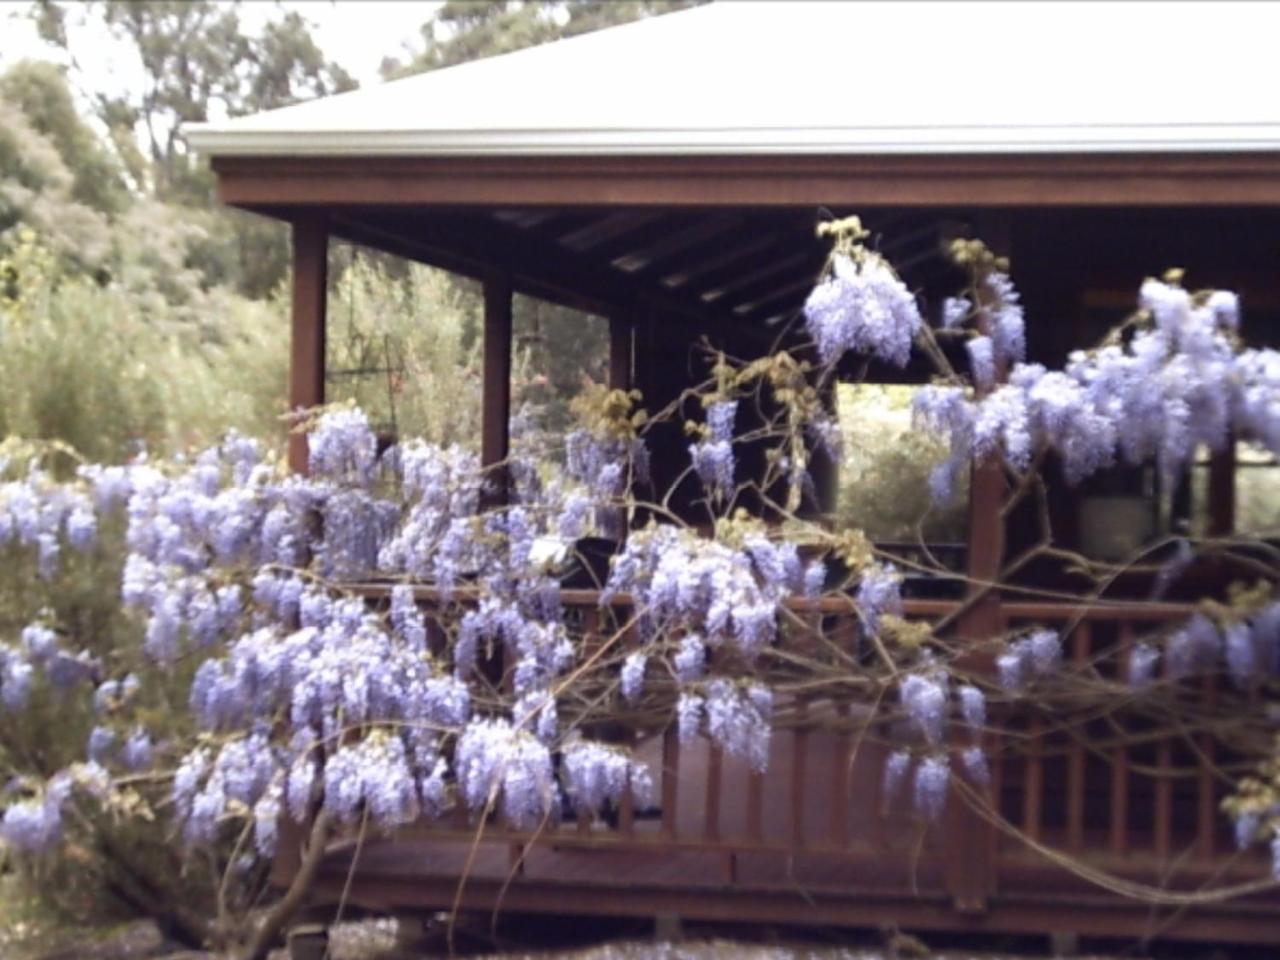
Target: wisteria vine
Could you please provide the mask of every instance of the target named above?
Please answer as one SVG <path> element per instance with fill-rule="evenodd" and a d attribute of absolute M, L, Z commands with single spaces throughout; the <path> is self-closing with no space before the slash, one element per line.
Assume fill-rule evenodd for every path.
<path fill-rule="evenodd" d="M 836 432 L 819 388 L 848 351 L 903 367 L 916 347 L 942 362 L 936 381 L 916 393 L 916 423 L 944 437 L 951 453 L 930 480 L 936 500 L 946 501 L 973 460 L 998 459 L 1013 476 L 1028 475 L 1052 451 L 1073 483 L 1117 462 L 1154 462 L 1170 477 L 1186 469 L 1197 447 L 1250 439 L 1280 455 L 1280 354 L 1239 343 L 1239 302 L 1227 292 L 1188 293 L 1172 276 L 1142 284 L 1134 320 L 1097 348 L 1072 354 L 1062 371 L 1027 362 L 1024 312 L 1003 262 L 971 243 L 954 250 L 972 283 L 944 304 L 936 328 L 885 259 L 863 247 L 857 222 L 833 229 L 833 256 L 803 310 L 817 365 L 786 351 L 742 364 L 720 356 L 689 424 L 688 474 L 697 480 L 710 524 L 681 523 L 660 497 L 643 503 L 636 491 L 649 482 L 648 417 L 634 392 L 591 390 L 577 403 L 563 470 L 551 472 L 518 455 L 496 470 L 468 452 L 405 439 L 383 451 L 363 412 L 342 406 L 315 411 L 308 430 L 309 472 L 293 476 L 255 440 L 235 435 L 187 460 L 84 467 L 61 481 L 34 464 L 0 486 L 0 542 L 49 580 L 72 553 L 95 550 L 113 527 L 121 530 L 119 598 L 136 622 L 137 662 L 72 650 L 63 624 L 37 615 L 0 648 L 0 709 L 17 715 L 38 695 L 82 699 L 91 718 L 83 760 L 46 776 L 19 770 L 1 795 L 0 837 L 15 851 L 33 857 L 58 846 L 75 810 L 125 811 L 140 782 L 163 793 L 169 832 L 185 852 L 220 850 L 271 858 L 284 822 L 308 823 L 322 812 L 344 828 L 387 830 L 464 811 L 477 826 L 494 819 L 538 833 L 566 819 L 654 803 L 653 772 L 608 726 L 623 718 L 650 735 L 671 725 L 686 744 L 702 737 L 759 773 L 769 769 L 772 731 L 787 722 L 798 684 L 875 693 L 901 718 L 882 775 L 886 802 L 909 788 L 912 806 L 925 823 L 941 817 L 955 775 L 985 789 L 990 778 L 984 742 L 993 709 L 1064 682 L 1062 635 L 1037 626 L 994 637 L 990 671 L 962 667 L 951 641 L 903 618 L 902 571 L 856 533 L 830 531 L 795 510 L 810 493 L 809 456 Z M 1280 672 L 1280 605 L 1268 581 L 1134 646 L 1117 685 L 1125 697 L 1144 696 L 1194 674 L 1223 671 L 1243 688 Z M 561 584 L 584 536 L 617 541 L 590 632 L 565 609 Z M 1280 837 L 1275 779 L 1263 768 L 1231 804 L 1242 842 Z M 766 523 L 736 502 L 746 478 L 734 450 L 746 440 L 771 444 L 757 489 L 783 523 Z M 148 725 L 149 685 L 182 681 L 188 716 L 174 731 Z M 826 636 L 805 617 L 826 599 L 857 617 L 856 637 Z M 829 648 L 811 664 L 781 652 L 806 630 Z M 738 427 L 763 392 L 778 412 L 762 425 Z M 939 342 L 962 339 L 968 372 L 954 370 Z"/>

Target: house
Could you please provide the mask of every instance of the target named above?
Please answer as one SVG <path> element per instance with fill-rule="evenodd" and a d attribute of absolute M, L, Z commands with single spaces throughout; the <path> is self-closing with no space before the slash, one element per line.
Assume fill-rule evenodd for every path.
<path fill-rule="evenodd" d="M 797 315 L 828 255 L 815 224 L 857 212 L 926 308 L 936 309 L 956 281 L 940 251 L 944 239 L 976 234 L 1010 258 L 1029 318 L 1030 357 L 1056 363 L 1128 310 L 1140 279 L 1177 265 L 1192 284 L 1240 291 L 1251 340 L 1275 341 L 1280 309 L 1273 259 L 1280 250 L 1280 122 L 1271 40 L 1280 28 L 1280 8 L 1260 4 L 720 3 L 288 108 L 188 130 L 191 145 L 211 158 L 223 202 L 289 222 L 294 230 L 292 405 L 307 408 L 325 401 L 326 245 L 337 237 L 477 278 L 485 291 L 483 460 L 496 465 L 508 456 L 513 291 L 608 318 L 611 384 L 641 389 L 648 407 L 662 407 L 703 374 L 701 342 L 743 357 L 761 353 Z M 829 703 L 775 739 L 772 787 L 709 748 L 684 752 L 673 735 L 651 730 L 641 738 L 663 771 L 659 812 L 651 819 L 623 809 L 615 825 L 584 820 L 542 838 L 439 828 L 362 848 L 349 901 L 372 908 L 468 906 L 571 913 L 683 914 L 694 917 L 937 928 L 1277 942 L 1280 936 L 1274 896 L 1197 897 L 1196 888 L 1227 875 L 1247 884 L 1266 868 L 1230 854 L 1211 736 L 1126 745 L 1088 727 L 1010 718 L 1004 742 L 1026 748 L 993 766 L 994 819 L 952 802 L 945 829 L 928 831 L 879 803 L 880 748 L 853 734 L 868 727 Z M 1105 651 L 1122 656 L 1138 630 L 1187 615 L 1183 603 L 1050 603 L 987 594 L 963 605 L 956 628 L 979 638 L 1032 619 L 1069 625 L 1071 656 L 1083 663 Z M 966 565 L 974 581 L 993 580 L 1025 531 L 1000 519 L 1001 472 L 974 472 Z M 1235 468 L 1231 450 L 1208 462 L 1207 532 L 1232 530 Z M 1058 491 L 1051 505 L 1068 546 L 1084 544 L 1082 492 Z M 677 433 L 652 437 L 659 482 L 681 471 L 685 440 Z M 320 895 L 341 894 L 355 846 L 336 847 L 321 872 Z M 918 600 L 909 611 L 924 618 L 955 615 L 958 601 Z M 808 611 L 824 632 L 842 630 L 839 605 Z M 922 381 L 922 369 L 870 370 L 872 378 Z M 305 467 L 305 440 L 294 437 L 290 460 Z M 847 721 L 819 728 L 823 709 Z M 1138 887 L 1167 895 L 1127 898 Z"/>

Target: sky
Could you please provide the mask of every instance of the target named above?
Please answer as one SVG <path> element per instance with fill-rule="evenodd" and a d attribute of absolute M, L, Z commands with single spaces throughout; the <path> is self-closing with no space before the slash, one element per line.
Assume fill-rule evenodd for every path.
<path fill-rule="evenodd" d="M 313 24 L 313 36 L 326 55 L 346 68 L 364 86 L 379 82 L 378 68 L 384 56 L 399 54 L 406 43 L 418 40 L 420 27 L 441 3 L 393 0 L 246 0 L 238 8 L 247 32 L 256 33 L 263 23 L 279 17 L 282 10 L 299 12 Z M 73 35 L 77 58 L 86 75 L 100 89 L 135 89 L 141 85 L 141 76 L 124 68 L 128 63 L 102 29 L 89 29 Z M 26 14 L 31 5 L 23 0 L 0 0 L 0 67 L 22 58 L 64 60 L 59 51 L 41 42 Z"/>

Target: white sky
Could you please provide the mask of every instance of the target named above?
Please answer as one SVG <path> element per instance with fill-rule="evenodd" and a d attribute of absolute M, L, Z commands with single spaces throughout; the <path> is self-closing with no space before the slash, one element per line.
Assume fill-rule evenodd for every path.
<path fill-rule="evenodd" d="M 297 11 L 312 23 L 314 38 L 327 57 L 345 67 L 364 86 L 378 83 L 378 68 L 384 56 L 400 54 L 407 43 L 418 41 L 420 27 L 441 3 L 384 0 L 250 0 L 239 5 L 240 16 L 247 33 L 256 33 L 263 23 L 278 18 L 283 10 Z M 102 29 L 71 31 L 74 53 L 86 76 L 86 83 L 99 90 L 137 89 L 143 78 L 126 67 L 133 62 L 125 58 Z M 21 0 L 0 0 L 0 68 L 22 58 L 65 60 L 57 50 L 41 42 L 27 15 L 30 4 Z"/>

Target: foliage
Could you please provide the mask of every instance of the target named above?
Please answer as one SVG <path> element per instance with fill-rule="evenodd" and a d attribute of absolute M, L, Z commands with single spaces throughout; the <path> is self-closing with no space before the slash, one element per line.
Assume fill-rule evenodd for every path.
<path fill-rule="evenodd" d="M 127 190 L 121 170 L 113 155 L 105 149 L 94 132 L 79 115 L 63 76 L 56 66 L 47 62 L 23 61 L 13 65 L 0 78 L 0 98 L 21 113 L 34 131 L 49 142 L 72 176 L 70 199 L 103 214 L 119 213 L 128 200 Z"/>
<path fill-rule="evenodd" d="M 334 400 L 352 400 L 367 412 L 381 433 L 419 437 L 438 444 L 457 444 L 478 450 L 481 401 L 480 343 L 475 333 L 482 304 L 476 292 L 440 271 L 342 246 L 331 257 L 341 273 L 330 294 L 328 355 L 326 360 Z"/>
<path fill-rule="evenodd" d="M 207 329 L 175 317 L 159 290 L 127 287 L 134 270 L 148 278 L 164 276 L 153 265 L 122 264 L 125 282 L 102 286 L 91 278 L 65 270 L 31 231 L 26 231 L 8 256 L 0 257 L 0 270 L 10 281 L 0 293 L 0 333 L 7 347 L 0 357 L 0 429 L 10 436 L 61 441 L 90 459 L 114 463 L 148 449 L 163 452 L 218 437 L 234 423 L 267 437 L 278 435 L 287 365 L 286 328 L 278 305 L 253 303 L 218 293 L 202 294 L 189 307 L 195 313 L 217 316 L 219 323 Z"/>
<path fill-rule="evenodd" d="M 10 99 L 31 116 L 38 131 L 50 130 L 64 162 L 75 175 L 76 198 L 89 190 L 89 208 L 120 215 L 131 196 L 118 188 L 127 179 L 135 201 L 145 196 L 181 207 L 164 213 L 181 220 L 192 230 L 181 248 L 184 269 L 193 269 L 201 287 L 229 286 L 256 300 L 269 296 L 287 274 L 287 229 L 281 225 L 243 212 L 212 209 L 213 180 L 207 164 L 187 151 L 181 125 L 207 120 L 214 108 L 231 115 L 252 113 L 355 88 L 355 81 L 340 66 L 327 60 L 312 38 L 305 18 L 291 11 L 267 23 L 257 37 L 244 32 L 236 7 L 211 0 L 133 3 L 110 0 L 75 5 L 41 0 L 32 9 L 41 36 L 68 53 L 71 75 L 90 88 L 74 54 L 79 30 L 92 21 L 133 54 L 139 73 L 147 78 L 145 90 L 114 95 L 97 90 L 89 98 L 95 118 L 108 131 L 109 155 L 83 124 L 71 124 L 65 82 L 57 84 L 50 65 L 22 68 L 41 81 L 41 98 Z M 47 233 L 62 217 L 45 216 L 38 223 L 28 214 L 21 218 Z M 20 73 L 6 85 L 21 92 L 28 87 Z M 146 154 L 137 149 L 139 134 L 146 143 Z M 0 170 L 7 165 L 0 140 Z M 0 230 L 5 225 L 0 206 Z"/>
<path fill-rule="evenodd" d="M 972 644 L 904 616 L 900 572 L 856 532 L 833 533 L 796 512 L 807 495 L 809 453 L 838 429 L 818 393 L 847 349 L 898 355 L 903 335 L 943 367 L 913 403 L 922 427 L 941 433 L 944 458 L 996 458 L 1010 474 L 1011 501 L 1038 485 L 1033 464 L 1053 450 L 1084 474 L 1120 456 L 1162 456 L 1166 470 L 1184 470 L 1187 434 L 1206 443 L 1216 428 L 1276 446 L 1277 355 L 1238 344 L 1234 299 L 1149 280 L 1139 310 L 1115 339 L 1051 372 L 1022 361 L 1022 317 L 1006 267 L 972 246 L 956 253 L 972 271 L 968 295 L 940 330 L 926 326 L 887 263 L 862 250 L 850 223 L 805 311 L 810 331 L 828 343 L 826 362 L 816 366 L 785 351 L 743 364 L 717 356 L 707 380 L 691 389 L 704 415 L 688 424 L 690 465 L 711 523 L 698 527 L 646 498 L 648 431 L 681 410 L 643 411 L 638 395 L 591 385 L 574 403 L 564 471 L 547 476 L 519 448 L 502 468 L 511 496 L 505 503 L 473 451 L 405 437 L 384 450 L 366 413 L 345 404 L 316 411 L 308 424 L 309 476 L 290 475 L 261 443 L 238 433 L 190 458 L 83 467 L 63 483 L 41 468 L 42 449 L 13 447 L 11 480 L 0 489 L 0 530 L 22 575 L 0 652 L 0 700 L 8 714 L 4 759 L 13 771 L 0 836 L 30 863 L 56 865 L 79 845 L 102 844 L 132 824 L 158 822 L 177 847 L 189 881 L 205 878 L 214 922 L 180 919 L 187 933 L 262 957 L 295 898 L 284 898 L 255 930 L 233 922 L 259 895 L 284 822 L 310 831 L 307 857 L 320 857 L 328 839 L 461 814 L 534 834 L 586 810 L 605 812 L 630 795 L 641 810 L 652 801 L 652 772 L 606 731 L 674 726 L 686 742 L 704 738 L 757 771 L 768 771 L 770 734 L 795 708 L 789 691 L 863 697 L 896 719 L 883 784 L 890 801 L 903 790 L 923 823 L 940 819 L 957 778 L 984 788 L 989 775 L 981 742 L 990 705 L 1050 708 L 1068 697 L 1101 711 L 1118 695 L 1177 715 L 1184 677 L 1224 672 L 1243 690 L 1271 678 L 1280 664 L 1280 606 L 1272 577 L 1205 603 L 1187 622 L 1138 639 L 1125 689 L 1064 664 L 1060 634 L 1032 624 L 983 641 L 997 670 L 975 669 Z M 560 602 L 560 582 L 583 535 L 619 530 L 634 527 L 614 557 L 600 599 L 601 634 L 590 642 Z M 414 297 L 437 281 L 429 274 L 391 278 L 375 265 L 353 264 L 341 283 L 352 315 L 415 317 Z M 1270 765 L 1256 748 L 1259 717 L 1235 710 L 1216 730 L 1262 765 L 1232 807 L 1251 840 L 1272 837 Z M 860 659 L 834 635 L 815 647 L 800 605 L 837 594 L 877 656 Z M 992 338 L 995 366 L 972 382 L 937 346 L 939 337 Z M 51 709 L 84 738 L 85 751 L 31 749 Z M 1160 411 L 1134 419 L 1152 392 L 1133 393 L 1125 372 L 1136 365 L 1161 384 Z M 787 523 L 772 528 L 739 506 L 750 487 Z M 751 477 L 737 454 L 747 442 L 770 448 Z M 436 595 L 430 626 L 419 601 L 424 586 Z M 444 345 L 462 343 L 460 309 Z M 410 339 L 408 326 L 385 326 L 382 334 Z M 103 600 L 118 585 L 125 610 Z"/>
<path fill-rule="evenodd" d="M 875 540 L 900 541 L 961 542 L 965 539 L 966 503 L 963 494 L 947 505 L 933 505 L 929 484 L 930 471 L 946 457 L 946 444 L 911 427 L 912 387 L 898 385 L 840 384 L 837 389 L 837 410 L 842 436 L 837 525 L 863 530 Z"/>
<path fill-rule="evenodd" d="M 550 3 L 521 0 L 511 3 L 500 0 L 448 0 L 422 28 L 423 48 L 410 52 L 407 61 L 389 57 L 384 59 L 381 71 L 385 78 L 392 79 L 513 51 L 697 5 L 704 0 L 560 0 Z"/>
<path fill-rule="evenodd" d="M 235 7 L 206 0 L 155 0 L 141 4 L 114 0 L 72 5 L 40 0 L 34 12 L 41 36 L 72 54 L 72 35 L 77 22 L 94 17 L 135 52 L 138 65 L 147 78 L 147 89 L 134 96 L 97 94 L 93 109 L 118 143 L 127 142 L 138 128 L 145 133 L 151 166 L 145 172 L 135 164 L 129 164 L 139 186 L 150 183 L 159 197 L 204 200 L 208 194 L 208 178 L 189 162 L 179 124 L 206 120 L 211 106 L 217 102 L 230 115 L 251 113 L 354 88 L 354 81 L 341 67 L 327 61 L 310 36 L 306 21 L 294 11 L 267 25 L 260 37 L 245 35 Z"/>

